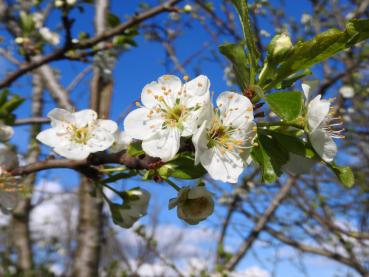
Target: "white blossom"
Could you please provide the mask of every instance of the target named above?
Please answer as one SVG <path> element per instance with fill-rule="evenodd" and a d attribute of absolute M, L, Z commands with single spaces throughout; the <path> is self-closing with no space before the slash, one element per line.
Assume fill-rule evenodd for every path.
<path fill-rule="evenodd" d="M 114 135 L 115 140 L 113 144 L 109 150 L 111 153 L 115 153 L 128 149 L 129 144 L 133 141 L 132 137 L 128 136 L 126 132 L 124 131 L 116 131 Z"/>
<path fill-rule="evenodd" d="M 42 28 L 44 20 L 44 16 L 43 14 L 39 12 L 35 12 L 32 17 L 33 20 L 35 24 L 36 29 L 37 28 Z"/>
<path fill-rule="evenodd" d="M 124 204 L 120 207 L 119 211 L 121 219 L 115 222 L 123 228 L 130 228 L 138 220 L 145 215 L 147 211 L 150 198 L 150 193 L 146 190 L 140 188 L 136 188 L 125 192 L 126 196 L 124 202 Z"/>
<path fill-rule="evenodd" d="M 269 32 L 263 29 L 260 30 L 260 35 L 266 37 L 270 37 L 271 35 Z"/>
<path fill-rule="evenodd" d="M 334 138 L 342 138 L 341 132 L 344 130 L 338 128 L 343 124 L 339 120 L 339 118 L 333 118 L 333 113 L 330 106 L 330 101 L 325 99 L 321 99 L 321 95 L 318 95 L 310 101 L 309 100 L 310 98 L 311 88 L 307 83 L 302 85 L 305 96 L 307 108 L 306 119 L 309 134 L 309 139 L 314 149 L 321 158 L 326 162 L 332 162 L 335 156 L 337 151 L 337 147 L 333 139 Z"/>
<path fill-rule="evenodd" d="M 180 138 L 190 136 L 195 132 L 199 124 L 209 115 L 210 107 L 210 96 L 209 89 L 210 83 L 207 77 L 202 75 L 182 85 L 181 81 L 178 77 L 171 75 L 164 75 L 158 79 L 158 81 L 147 84 L 143 89 L 141 96 L 141 101 L 143 106 L 129 113 L 124 122 L 124 128 L 127 134 L 131 137 L 142 141 L 142 148 L 148 155 L 161 158 L 164 161 L 168 161 L 174 158 L 179 149 L 180 142 Z"/>
<path fill-rule="evenodd" d="M 1 120 L 0 122 L 0 142 L 3 142 L 8 140 L 13 136 L 14 132 L 13 128 L 11 126 L 5 125 Z"/>
<path fill-rule="evenodd" d="M 303 24 L 307 24 L 311 22 L 312 18 L 313 17 L 309 14 L 304 13 L 303 15 L 302 13 L 301 19 L 301 23 Z"/>
<path fill-rule="evenodd" d="M 58 45 L 60 42 L 60 38 L 59 34 L 51 31 L 47 27 L 43 27 L 39 29 L 40 34 L 44 40 L 48 42 L 53 45 Z"/>
<path fill-rule="evenodd" d="M 236 183 L 239 176 L 250 161 L 250 150 L 255 134 L 255 124 L 253 121 L 253 105 L 247 97 L 233 92 L 223 92 L 217 99 L 217 104 L 220 109 L 213 113 L 212 119 L 204 122 L 193 137 L 192 140 L 195 147 L 195 164 L 201 163 L 213 179 L 225 182 Z"/>
<path fill-rule="evenodd" d="M 171 199 L 169 203 L 169 210 L 177 206 L 177 214 L 179 218 L 180 218 L 189 224 L 197 224 L 201 221 L 205 219 L 213 213 L 214 209 L 214 202 L 211 193 L 203 186 L 199 186 L 191 187 L 187 186 L 182 188 L 178 193 L 177 198 Z"/>
<path fill-rule="evenodd" d="M 114 121 L 110 120 L 97 119 L 97 115 L 95 111 L 87 109 L 72 113 L 63 109 L 55 108 L 47 115 L 51 120 L 51 124 L 52 128 L 45 130 L 38 134 L 37 139 L 41 142 L 53 148 L 54 151 L 60 155 L 70 159 L 78 160 L 85 159 L 91 153 L 107 150 L 114 142 L 114 134 L 117 130 L 117 125 Z"/>
<path fill-rule="evenodd" d="M 339 93 L 343 96 L 341 97 L 348 98 L 352 98 L 354 96 L 355 92 L 353 88 L 353 87 L 345 85 L 346 86 L 342 86 L 339 90 Z"/>

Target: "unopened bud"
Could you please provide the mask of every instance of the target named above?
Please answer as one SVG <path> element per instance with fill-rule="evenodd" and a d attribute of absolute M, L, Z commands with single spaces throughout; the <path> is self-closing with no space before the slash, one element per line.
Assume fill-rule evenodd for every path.
<path fill-rule="evenodd" d="M 277 63 L 281 61 L 290 51 L 292 49 L 293 45 L 290 38 L 287 34 L 283 33 L 278 35 L 277 35 L 273 38 L 268 47 L 268 53 L 269 55 L 268 60 L 273 63 Z"/>
<path fill-rule="evenodd" d="M 188 4 L 184 6 L 183 11 L 189 13 L 192 11 L 192 6 Z"/>

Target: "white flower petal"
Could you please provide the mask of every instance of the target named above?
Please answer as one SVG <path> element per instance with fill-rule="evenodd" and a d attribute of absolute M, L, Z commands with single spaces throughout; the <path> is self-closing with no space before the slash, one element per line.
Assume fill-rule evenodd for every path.
<path fill-rule="evenodd" d="M 253 120 L 253 106 L 250 100 L 246 97 L 240 94 L 235 93 L 227 91 L 228 92 L 224 92 L 218 97 L 216 102 L 220 112 L 220 116 L 223 121 L 223 124 L 227 126 L 231 126 L 239 128 L 243 128 L 247 125 L 249 121 Z"/>
<path fill-rule="evenodd" d="M 202 96 L 198 97 L 192 97 L 192 100 L 186 102 L 187 107 L 191 108 L 196 106 L 196 104 L 200 105 L 200 108 L 189 113 L 187 117 L 183 120 L 183 131 L 182 136 L 189 136 L 193 134 L 200 126 L 205 120 L 209 121 L 212 117 L 213 113 L 213 107 L 210 101 L 210 92 L 206 93 Z"/>
<path fill-rule="evenodd" d="M 104 129 L 112 134 L 114 134 L 118 129 L 117 123 L 112 120 L 107 120 L 99 119 L 96 121 L 97 127 L 97 128 L 101 128 Z"/>
<path fill-rule="evenodd" d="M 86 148 L 79 144 L 74 144 L 72 143 L 67 146 L 61 147 L 55 147 L 54 150 L 56 153 L 68 159 L 77 160 L 82 160 L 88 157 L 90 153 Z"/>
<path fill-rule="evenodd" d="M 88 109 L 84 109 L 86 110 L 83 110 L 73 113 L 74 118 L 74 122 L 77 128 L 83 127 L 97 120 L 97 114 L 94 110 Z"/>
<path fill-rule="evenodd" d="M 337 146 L 332 138 L 329 133 L 322 129 L 316 129 L 314 132 L 310 133 L 309 137 L 313 147 L 318 154 L 324 161 L 328 162 L 332 162 L 337 152 Z"/>
<path fill-rule="evenodd" d="M 310 98 L 311 91 L 311 87 L 307 84 L 306 83 L 302 83 L 302 86 L 301 84 L 304 93 L 305 101 L 308 102 Z"/>
<path fill-rule="evenodd" d="M 349 86 L 345 85 L 347 86 L 343 86 L 339 89 L 339 93 L 343 96 L 341 97 L 348 98 L 352 98 L 354 96 L 355 92 L 353 87 Z"/>
<path fill-rule="evenodd" d="M 328 116 L 330 108 L 330 102 L 327 100 L 321 100 L 321 95 L 317 95 L 308 105 L 308 109 L 307 116 L 309 128 L 312 132 L 321 125 L 325 118 Z"/>
<path fill-rule="evenodd" d="M 203 95 L 209 92 L 210 84 L 210 82 L 207 76 L 203 75 L 199 75 L 199 76 L 184 84 L 184 88 L 188 96 L 198 96 Z"/>
<path fill-rule="evenodd" d="M 161 103 L 158 100 L 158 96 L 163 95 L 163 91 L 161 90 L 161 86 L 155 81 L 145 85 L 145 86 L 142 91 L 141 96 L 141 101 L 144 106 L 148 108 L 152 108 Z"/>
<path fill-rule="evenodd" d="M 165 162 L 170 160 L 174 158 L 177 153 L 179 149 L 180 143 L 180 130 L 177 128 L 173 128 L 169 127 L 158 132 L 150 138 L 142 142 L 142 147 L 145 152 L 149 155 L 153 157 L 158 157 Z"/>
<path fill-rule="evenodd" d="M 204 121 L 201 126 L 193 136 L 192 139 L 193 144 L 195 148 L 195 165 L 199 164 L 200 160 L 200 154 L 201 156 L 203 152 L 208 150 L 207 146 L 208 142 L 207 135 L 207 130 L 206 128 L 208 123 L 206 122 L 208 121 Z"/>
<path fill-rule="evenodd" d="M 58 134 L 56 129 L 54 128 L 49 128 L 51 129 L 47 129 L 39 133 L 36 137 L 36 139 L 42 143 L 51 147 L 55 147 L 60 145 L 60 144 L 64 142 L 64 140 L 60 138 L 60 137 Z"/>
<path fill-rule="evenodd" d="M 13 136 L 14 132 L 13 128 L 10 126 L 5 125 L 2 123 L 0 123 L 0 141 L 6 141 L 10 139 Z"/>
<path fill-rule="evenodd" d="M 201 164 L 202 164 L 209 174 L 213 179 L 231 183 L 238 183 L 238 178 L 244 170 L 244 166 L 243 162 L 239 156 L 229 151 L 228 151 L 223 154 L 216 147 L 212 147 L 214 148 L 209 149 L 201 154 L 200 155 Z"/>
<path fill-rule="evenodd" d="M 164 121 L 162 118 L 154 117 L 153 115 L 152 120 L 148 118 L 150 110 L 146 108 L 140 108 L 135 110 L 134 110 L 128 114 L 124 121 L 124 128 L 127 134 L 133 138 L 141 140 L 147 139 L 151 137 L 160 130 L 162 125 Z"/>
<path fill-rule="evenodd" d="M 107 149 L 114 143 L 114 137 L 111 133 L 106 131 L 103 129 L 97 129 L 93 131 L 92 136 L 87 142 L 86 147 L 90 153 L 92 153 L 106 150 Z"/>
<path fill-rule="evenodd" d="M 178 94 L 182 89 L 182 83 L 180 79 L 176 76 L 172 75 L 162 75 L 158 80 L 158 84 L 160 85 L 160 89 L 162 93 L 161 95 L 162 95 L 166 103 L 171 107 L 173 107 L 178 96 Z M 165 96 L 164 92 L 171 92 Z"/>
<path fill-rule="evenodd" d="M 66 110 L 58 108 L 55 108 L 49 112 L 48 115 L 48 116 L 51 120 L 51 126 L 54 127 L 59 127 L 63 128 L 70 123 L 74 123 L 74 117 L 72 113 Z"/>
<path fill-rule="evenodd" d="M 115 140 L 111 148 L 109 149 L 111 153 L 115 153 L 128 149 L 129 144 L 131 143 L 133 139 L 124 131 L 123 132 L 117 131 L 114 135 Z"/>

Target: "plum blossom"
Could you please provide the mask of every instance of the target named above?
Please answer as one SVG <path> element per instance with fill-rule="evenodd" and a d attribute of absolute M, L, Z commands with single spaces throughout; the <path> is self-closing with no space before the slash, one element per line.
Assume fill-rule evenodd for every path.
<path fill-rule="evenodd" d="M 138 220 L 145 215 L 147 211 L 150 198 L 150 193 L 146 190 L 139 188 L 135 188 L 124 192 L 124 204 L 119 206 L 115 205 L 113 211 L 115 214 L 114 219 L 115 223 L 119 225 L 124 228 L 130 228 Z"/>
<path fill-rule="evenodd" d="M 5 125 L 1 120 L 0 123 L 0 141 L 2 141 L 3 142 L 8 140 L 13 136 L 14 132 L 13 128 L 11 126 Z"/>
<path fill-rule="evenodd" d="M 64 157 L 75 160 L 81 160 L 87 158 L 90 153 L 107 150 L 115 141 L 114 135 L 117 130 L 117 125 L 114 121 L 110 120 L 97 119 L 97 115 L 95 111 L 87 109 L 72 113 L 63 109 L 55 108 L 47 115 L 51 120 L 51 124 L 52 128 L 43 131 L 37 135 L 37 139 L 41 142 L 53 148 L 56 153 Z"/>
<path fill-rule="evenodd" d="M 213 179 L 225 182 L 236 183 L 239 176 L 250 161 L 250 150 L 255 134 L 255 124 L 253 121 L 253 108 L 252 104 L 248 98 L 242 95 L 232 92 L 223 92 L 217 99 L 217 106 L 220 108 L 213 113 L 212 119 L 204 122 L 193 137 L 192 140 L 195 147 L 195 164 L 201 163 Z"/>
<path fill-rule="evenodd" d="M 352 86 L 350 86 L 344 85 L 346 86 L 342 86 L 339 90 L 340 95 L 341 94 L 343 98 L 353 98 L 353 97 L 355 93 L 355 92 Z"/>
<path fill-rule="evenodd" d="M 54 32 L 50 31 L 50 29 L 46 27 L 43 27 L 39 29 L 40 34 L 44 40 L 53 45 L 58 45 L 60 42 L 60 38 L 59 34 Z"/>
<path fill-rule="evenodd" d="M 210 113 L 210 96 L 209 89 L 210 83 L 207 77 L 202 75 L 184 84 L 181 81 L 178 77 L 171 75 L 165 75 L 159 78 L 157 82 L 151 82 L 144 87 L 141 96 L 142 106 L 128 114 L 124 122 L 124 128 L 127 134 L 135 139 L 142 140 L 142 148 L 148 155 L 161 158 L 164 161 L 168 161 L 174 158 L 179 149 L 181 137 L 187 137 L 192 135 L 198 127 L 199 123 L 203 121 Z"/>
<path fill-rule="evenodd" d="M 177 206 L 177 214 L 179 218 L 192 225 L 197 224 L 201 221 L 204 220 L 213 213 L 214 209 L 214 202 L 211 193 L 203 186 L 199 186 L 191 187 L 187 186 L 182 188 L 178 193 L 177 198 L 170 199 L 169 206 L 169 210 Z"/>
<path fill-rule="evenodd" d="M 132 137 L 128 136 L 126 132 L 124 131 L 116 131 L 114 135 L 115 140 L 113 144 L 109 150 L 111 153 L 115 153 L 128 149 L 129 144 L 133 141 Z"/>
<path fill-rule="evenodd" d="M 326 162 L 332 162 L 337 152 L 337 146 L 332 138 L 343 138 L 342 131 L 344 130 L 339 127 L 343 124 L 338 117 L 334 118 L 330 100 L 321 99 L 321 95 L 318 95 L 310 101 L 311 95 L 311 86 L 307 84 L 303 84 L 302 86 L 305 96 L 307 108 L 306 115 L 306 124 L 307 126 L 309 139 L 314 149 L 321 158 Z"/>

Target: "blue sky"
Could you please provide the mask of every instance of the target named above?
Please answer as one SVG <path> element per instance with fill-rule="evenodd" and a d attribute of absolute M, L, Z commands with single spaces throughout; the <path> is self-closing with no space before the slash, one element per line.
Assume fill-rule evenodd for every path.
<path fill-rule="evenodd" d="M 141 34 L 137 38 L 138 47 L 125 52 L 118 61 L 114 73 L 114 92 L 111 118 L 117 121 L 123 111 L 139 98 L 141 90 L 146 83 L 150 82 L 167 73 L 166 69 L 162 64 L 165 57 L 162 46 L 156 43 L 146 41 Z M 209 34 L 198 23 L 194 23 L 193 28 L 183 30 L 183 35 L 175 44 L 179 59 L 182 61 L 199 49 L 206 43 L 213 43 Z M 137 179 L 129 181 L 121 181 L 126 187 L 141 185 L 152 192 L 157 202 L 161 206 L 166 207 L 168 199 L 175 196 L 175 192 L 172 188 L 148 182 L 143 182 Z M 216 95 L 225 90 L 229 90 L 223 77 L 223 69 L 216 63 L 209 61 L 202 62 L 201 73 L 207 75 L 211 81 L 211 89 Z M 334 262 L 329 263 L 320 258 L 308 258 L 308 271 L 311 276 L 332 276 L 338 266 Z M 78 183 L 77 175 L 68 170 L 53 170 L 46 173 L 41 173 L 39 177 L 58 180 L 67 188 L 74 189 Z M 84 68 L 85 64 L 74 62 L 57 62 L 53 63 L 62 73 L 62 83 L 67 86 L 79 72 Z M 284 6 L 287 17 L 296 17 L 298 22 L 302 14 L 310 12 L 311 8 L 307 1 L 297 1 L 285 0 Z M 72 98 L 78 109 L 88 108 L 89 78 L 86 78 L 72 93 Z M 132 14 L 137 8 L 139 1 L 126 1 L 112 0 L 112 10 L 115 14 L 123 16 Z M 85 18 L 92 18 L 92 9 L 87 5 L 85 15 L 80 15 L 78 11 L 73 12 L 77 18 L 75 30 L 92 31 L 92 21 Z M 22 152 L 26 150 L 27 138 L 28 127 L 18 127 L 12 142 L 16 144 Z M 31 82 L 29 77 L 24 77 L 13 86 L 11 91 L 25 96 L 31 94 Z M 301 276 L 296 269 L 290 263 L 282 262 L 276 276 Z M 176 217 L 175 211 L 167 211 L 163 210 L 161 217 L 164 223 L 171 223 L 183 225 Z M 257 260 L 251 254 L 241 263 L 240 268 L 258 264 Z M 270 260 L 271 252 L 260 247 L 255 248 L 262 260 Z M 19 111 L 19 117 L 27 117 L 29 113 L 29 98 Z M 48 23 L 52 26 L 57 26 L 59 13 L 55 11 Z M 195 77 L 195 62 L 186 68 L 191 78 Z M 275 33 L 270 25 L 265 22 L 260 22 L 261 27 L 273 34 Z M 190 227 L 195 228 L 210 226 L 215 217 L 211 217 L 208 222 L 205 222 L 198 226 Z M 163 14 L 153 20 L 160 24 L 169 14 Z M 54 106 L 49 98 L 45 108 L 45 114 Z M 3 67 L 8 69 L 12 67 L 4 60 L 0 60 Z M 218 205 L 216 213 L 220 214 L 224 212 Z M 49 149 L 44 147 L 44 154 L 49 153 Z M 273 3 L 279 3 L 279 1 L 269 1 Z M 157 1 L 148 1 L 154 3 Z M 3 77 L 4 70 L 1 73 Z"/>

